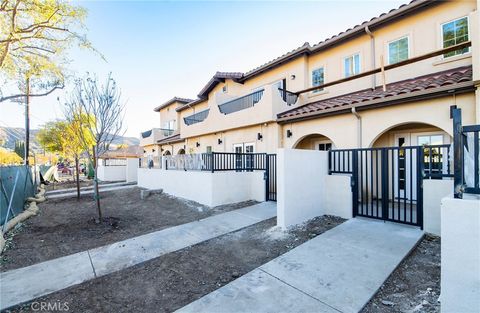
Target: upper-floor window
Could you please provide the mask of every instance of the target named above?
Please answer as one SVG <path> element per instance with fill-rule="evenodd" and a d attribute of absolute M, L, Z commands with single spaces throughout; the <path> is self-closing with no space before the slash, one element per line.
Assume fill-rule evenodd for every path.
<path fill-rule="evenodd" d="M 176 128 L 176 120 L 171 120 L 169 121 L 164 123 L 163 128 L 163 129 L 170 130 L 175 130 Z"/>
<path fill-rule="evenodd" d="M 357 53 L 344 59 L 344 73 L 345 77 L 349 77 L 360 73 L 360 55 Z"/>
<path fill-rule="evenodd" d="M 322 67 L 320 68 L 314 69 L 312 72 L 312 87 L 319 86 L 324 84 L 324 68 Z M 323 90 L 323 88 L 319 88 L 319 89 L 314 90 L 314 92 L 318 92 Z"/>
<path fill-rule="evenodd" d="M 389 64 L 392 64 L 400 62 L 408 59 L 409 57 L 409 50 L 408 43 L 409 45 L 408 37 L 403 37 L 403 38 L 393 41 L 388 44 L 388 60 Z"/>
<path fill-rule="evenodd" d="M 465 42 L 469 40 L 468 17 L 463 17 L 447 23 L 442 24 L 442 34 L 443 48 L 445 48 Z M 445 58 L 457 55 L 463 54 L 469 51 L 469 47 L 443 54 Z"/>

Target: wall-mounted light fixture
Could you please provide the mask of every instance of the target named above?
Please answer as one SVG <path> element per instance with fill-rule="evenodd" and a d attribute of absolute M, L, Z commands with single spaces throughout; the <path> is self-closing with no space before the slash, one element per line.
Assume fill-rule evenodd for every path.
<path fill-rule="evenodd" d="M 145 153 L 148 151 L 144 150 L 142 151 Z"/>
<path fill-rule="evenodd" d="M 222 145 L 222 141 L 223 142 L 221 138 L 219 138 L 218 141 L 219 146 L 221 143 Z"/>
<path fill-rule="evenodd" d="M 291 130 L 287 130 L 287 134 L 286 132 L 287 136 L 287 138 L 290 138 L 293 134 Z"/>
<path fill-rule="evenodd" d="M 295 80 L 296 76 L 297 75 L 292 74 L 291 76 L 290 74 L 290 79 L 293 80 Z"/>
<path fill-rule="evenodd" d="M 160 151 L 163 152 L 164 150 L 162 147 Z"/>
<path fill-rule="evenodd" d="M 155 149 L 152 149 L 152 152 L 155 152 Z"/>
<path fill-rule="evenodd" d="M 196 147 L 200 147 L 200 143 L 198 142 L 196 142 Z"/>
<path fill-rule="evenodd" d="M 261 133 L 257 133 L 257 140 L 262 140 L 263 136 Z"/>

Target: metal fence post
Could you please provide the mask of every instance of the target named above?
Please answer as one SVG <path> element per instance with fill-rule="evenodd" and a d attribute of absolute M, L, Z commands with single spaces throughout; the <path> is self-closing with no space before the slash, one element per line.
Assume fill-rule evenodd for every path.
<path fill-rule="evenodd" d="M 453 120 L 453 124 L 454 158 L 454 198 L 462 198 L 464 180 L 463 173 L 463 139 L 462 126 L 461 109 L 455 108 L 451 108 L 451 115 Z"/>
<path fill-rule="evenodd" d="M 212 152 L 210 156 L 211 158 L 211 172 L 214 173 L 214 156 L 215 152 Z"/>
<path fill-rule="evenodd" d="M 417 226 L 418 224 L 423 231 L 423 181 L 424 173 L 423 175 L 424 169 L 424 150 L 421 146 L 416 148 L 417 152 L 417 222 Z"/>
<path fill-rule="evenodd" d="M 353 217 L 357 216 L 358 210 L 358 157 L 358 150 L 352 150 L 352 175 L 351 179 L 352 195 L 352 211 L 353 209 L 352 215 Z M 329 154 L 331 153 L 329 150 Z"/>

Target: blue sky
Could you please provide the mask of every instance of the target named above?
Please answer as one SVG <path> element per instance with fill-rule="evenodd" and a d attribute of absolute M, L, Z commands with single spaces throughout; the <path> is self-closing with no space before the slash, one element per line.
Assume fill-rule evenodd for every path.
<path fill-rule="evenodd" d="M 137 136 L 141 131 L 160 126 L 158 114 L 152 111 L 153 107 L 175 96 L 194 98 L 201 89 L 216 71 L 248 71 L 301 45 L 307 41 L 313 44 L 400 5 L 406 1 L 341 1 L 281 2 L 275 1 L 211 2 L 99 1 L 77 2 L 88 9 L 89 14 L 86 21 L 87 35 L 96 48 L 105 56 L 107 63 L 92 52 L 72 49 L 70 69 L 80 75 L 86 72 L 98 73 L 99 77 L 105 76 L 111 71 L 121 88 L 123 100 L 127 101 L 125 123 L 128 136 Z M 61 117 L 61 108 L 56 99 L 65 97 L 66 89 L 47 97 L 33 99 L 31 108 L 33 129 L 48 121 Z M 17 103 L 1 103 L 0 108 L 0 126 L 23 127 L 23 108 Z"/>

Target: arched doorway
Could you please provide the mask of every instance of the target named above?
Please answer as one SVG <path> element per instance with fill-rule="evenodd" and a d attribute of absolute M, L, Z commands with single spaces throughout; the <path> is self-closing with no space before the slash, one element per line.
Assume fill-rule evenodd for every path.
<path fill-rule="evenodd" d="M 445 131 L 435 126 L 423 123 L 412 122 L 393 126 L 385 130 L 376 136 L 370 144 L 369 147 L 375 148 L 376 147 L 392 147 L 426 145 L 439 145 L 450 144 L 452 141 L 452 137 Z"/>
<path fill-rule="evenodd" d="M 166 156 L 172 155 L 170 154 L 172 153 L 168 150 L 166 150 L 163 155 Z"/>
<path fill-rule="evenodd" d="M 293 148 L 295 149 L 314 150 L 327 151 L 335 148 L 333 142 L 327 137 L 323 135 L 319 134 L 310 134 L 301 138 L 294 144 Z"/>
<path fill-rule="evenodd" d="M 177 154 L 183 154 L 181 155 L 185 154 L 185 150 L 182 148 L 179 150 L 178 150 Z"/>

